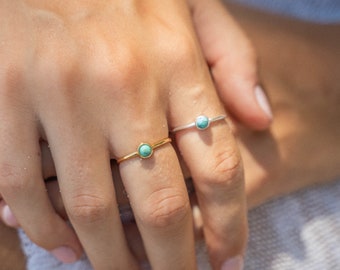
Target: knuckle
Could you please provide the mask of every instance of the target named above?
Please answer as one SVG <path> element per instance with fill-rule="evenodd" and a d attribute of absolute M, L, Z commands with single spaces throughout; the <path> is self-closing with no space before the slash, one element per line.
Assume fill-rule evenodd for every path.
<path fill-rule="evenodd" d="M 58 59 L 54 56 L 49 57 L 47 56 L 42 56 L 40 62 L 36 64 L 36 68 L 32 75 L 34 82 L 39 82 L 39 87 L 30 90 L 34 91 L 32 96 L 35 102 L 40 105 L 45 109 L 47 103 L 50 109 L 48 113 L 55 111 L 55 107 L 60 107 L 62 102 L 64 108 L 65 113 L 70 110 L 72 111 L 79 106 L 79 92 L 77 84 L 81 81 L 75 82 L 75 78 L 79 79 L 79 71 L 75 62 L 70 58 L 66 56 L 63 56 Z M 53 100 L 54 102 L 46 102 L 46 100 Z M 43 80 L 40 78 L 48 78 Z"/>
<path fill-rule="evenodd" d="M 69 55 L 65 54 L 59 57 L 59 54 L 53 56 L 45 55 L 40 58 L 42 58 L 37 64 L 37 70 L 36 75 L 38 80 L 43 76 L 50 79 L 47 83 L 51 83 L 49 82 L 52 81 L 58 86 L 58 93 L 66 89 L 74 88 L 74 78 L 80 77 L 77 75 L 79 66 L 74 56 Z"/>
<path fill-rule="evenodd" d="M 124 108 L 127 112 L 134 111 L 136 107 L 131 107 L 131 104 L 138 104 L 143 94 L 144 87 L 141 87 L 141 82 L 145 79 L 146 69 L 141 68 L 143 61 L 137 62 L 138 56 L 133 57 L 133 52 L 123 52 L 119 57 L 107 56 L 108 59 L 113 58 L 109 61 L 105 60 L 100 63 L 92 64 L 92 67 L 88 76 L 94 84 L 100 86 L 100 94 L 103 99 L 120 108 Z"/>
<path fill-rule="evenodd" d="M 177 36 L 173 44 L 174 44 L 176 52 L 175 54 L 172 54 L 171 59 L 174 59 L 176 64 L 182 66 L 183 64 L 185 68 L 190 68 L 190 69 L 194 68 L 197 63 L 197 59 L 198 59 L 197 55 L 198 49 L 196 43 L 188 37 L 186 36 Z"/>
<path fill-rule="evenodd" d="M 2 99 L 8 98 L 19 95 L 19 92 L 21 92 L 23 80 L 23 68 L 20 63 L 13 63 L 9 64 L 4 64 L 0 69 L 0 92 Z"/>
<path fill-rule="evenodd" d="M 140 217 L 141 221 L 147 226 L 155 228 L 163 228 L 171 226 L 177 224 L 187 217 L 190 213 L 190 209 L 189 202 L 185 193 L 176 190 L 172 188 L 162 189 L 155 192 L 151 195 L 144 205 Z"/>
<path fill-rule="evenodd" d="M 245 42 L 243 47 L 239 47 L 239 53 L 241 57 L 241 61 L 245 63 L 241 70 L 238 71 L 242 73 L 241 74 L 242 78 L 234 78 L 235 82 L 235 85 L 240 85 L 249 83 L 253 84 L 254 82 L 257 83 L 258 61 L 258 56 L 255 49 L 254 48 L 250 42 Z"/>
<path fill-rule="evenodd" d="M 254 60 L 258 57 L 257 56 L 256 50 L 252 43 L 249 39 L 243 39 L 243 41 L 244 42 L 240 43 L 239 49 L 239 53 L 244 56 L 245 59 L 250 59 Z"/>
<path fill-rule="evenodd" d="M 71 220 L 72 220 L 76 223 L 83 224 L 91 224 L 103 221 L 107 217 L 110 210 L 110 202 L 106 199 L 101 196 L 97 196 L 93 194 L 79 194 L 70 199 L 70 201 L 66 204 L 66 208 L 69 216 Z"/>
<path fill-rule="evenodd" d="M 135 50 L 128 45 L 126 47 L 122 46 L 115 46 L 115 51 L 110 50 L 102 55 L 100 55 L 92 60 L 90 74 L 94 81 L 104 87 L 111 90 L 111 92 L 115 93 L 115 91 L 119 92 L 123 89 L 128 88 L 128 85 L 131 85 L 134 79 L 137 78 L 142 70 L 141 67 L 143 61 L 139 61 L 140 58 Z"/>
<path fill-rule="evenodd" d="M 254 63 L 257 62 L 258 55 L 257 54 L 255 48 L 251 42 L 249 41 L 247 42 L 246 42 L 244 50 L 244 54 L 250 58 L 248 59 L 251 59 Z"/>
<path fill-rule="evenodd" d="M 242 162 L 241 158 L 237 150 L 223 151 L 221 148 L 214 156 L 214 157 L 208 165 L 209 167 L 201 172 L 201 177 L 206 185 L 214 187 L 222 187 L 239 185 L 241 180 L 243 179 L 242 174 L 243 176 Z"/>
<path fill-rule="evenodd" d="M 201 64 L 202 61 L 199 62 L 200 57 L 198 57 L 200 50 L 196 40 L 194 36 L 191 32 L 186 31 L 182 32 L 175 31 L 168 29 L 162 29 L 161 33 L 157 36 L 155 41 L 158 45 L 154 52 L 157 55 L 161 65 L 165 60 L 167 64 L 167 68 L 171 70 L 175 69 L 177 72 L 179 67 L 182 70 L 187 72 L 192 71 L 193 68 L 196 69 L 198 64 Z"/>
<path fill-rule="evenodd" d="M 239 33 L 238 37 L 237 48 L 237 55 L 246 62 L 249 60 L 253 60 L 257 59 L 257 53 L 255 48 L 251 40 L 246 36 L 242 33 Z"/>

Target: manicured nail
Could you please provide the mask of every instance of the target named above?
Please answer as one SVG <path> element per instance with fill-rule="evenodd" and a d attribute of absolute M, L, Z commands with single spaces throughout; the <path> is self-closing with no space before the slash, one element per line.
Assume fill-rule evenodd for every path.
<path fill-rule="evenodd" d="M 272 111 L 270 106 L 266 95 L 264 91 L 261 86 L 259 86 L 259 85 L 255 87 L 255 96 L 258 103 L 258 104 L 267 116 L 271 119 L 273 118 L 273 116 Z"/>
<path fill-rule="evenodd" d="M 203 226 L 203 221 L 201 212 L 198 206 L 196 205 L 195 204 L 192 208 L 193 218 L 194 218 L 195 226 L 198 228 L 202 228 Z"/>
<path fill-rule="evenodd" d="M 222 265 L 221 270 L 243 270 L 244 266 L 243 258 L 240 256 L 238 256 L 233 258 L 229 260 L 228 260 Z"/>
<path fill-rule="evenodd" d="M 65 246 L 54 249 L 50 253 L 60 261 L 64 263 L 72 263 L 77 261 L 77 256 L 75 252 L 70 248 Z"/>
<path fill-rule="evenodd" d="M 13 227 L 15 227 L 19 226 L 18 222 L 13 213 L 7 204 L 3 207 L 2 216 L 3 220 L 6 225 Z"/>

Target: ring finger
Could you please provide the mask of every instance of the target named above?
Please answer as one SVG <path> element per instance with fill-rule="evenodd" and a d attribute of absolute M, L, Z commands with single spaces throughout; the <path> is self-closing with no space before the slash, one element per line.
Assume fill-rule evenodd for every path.
<path fill-rule="evenodd" d="M 228 264 L 228 259 L 234 258 L 241 265 L 247 237 L 247 228 L 246 209 L 242 163 L 235 140 L 225 118 L 226 114 L 218 98 L 207 69 L 204 77 L 194 76 L 202 79 L 193 87 L 189 87 L 184 91 L 174 91 L 170 102 L 173 109 L 171 116 L 172 131 L 176 133 L 176 143 L 193 178 L 204 225 L 204 233 L 213 269 L 220 269 L 223 264 Z"/>
<path fill-rule="evenodd" d="M 165 112 L 157 107 L 151 114 L 149 108 L 132 116 L 134 123 L 144 122 L 143 130 L 139 130 L 140 125 L 130 125 L 120 132 L 121 138 L 112 138 L 111 142 L 119 142 L 112 145 L 120 163 L 119 167 L 122 179 L 127 192 L 143 242 L 150 262 L 153 269 L 173 269 L 175 265 L 177 269 L 195 269 L 194 238 L 192 226 L 192 218 L 188 196 L 176 154 L 168 139 L 168 131 L 166 121 Z M 129 158 L 130 154 L 135 152 L 140 142 L 148 142 L 152 146 L 158 145 L 153 149 L 152 157 L 147 158 L 133 157 Z M 118 134 L 114 130 L 111 134 Z"/>

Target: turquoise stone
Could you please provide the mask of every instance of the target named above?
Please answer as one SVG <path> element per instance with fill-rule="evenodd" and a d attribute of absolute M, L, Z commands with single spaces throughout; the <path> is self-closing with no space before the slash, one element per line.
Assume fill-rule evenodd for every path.
<path fill-rule="evenodd" d="M 203 130 L 209 127 L 210 121 L 209 123 L 209 118 L 206 116 L 202 115 L 197 117 L 195 123 L 196 127 L 200 130 Z"/>
<path fill-rule="evenodd" d="M 141 158 L 147 158 L 151 156 L 153 152 L 153 151 L 152 147 L 148 144 L 146 143 L 142 143 L 138 148 L 138 153 Z"/>

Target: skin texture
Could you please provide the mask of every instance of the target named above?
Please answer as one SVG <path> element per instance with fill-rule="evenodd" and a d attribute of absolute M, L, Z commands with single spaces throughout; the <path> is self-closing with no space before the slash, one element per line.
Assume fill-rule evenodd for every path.
<path fill-rule="evenodd" d="M 17 237 L 16 230 L 12 228 L 7 227 L 0 221 L 0 259 L 1 265 L 4 269 L 8 269 L 25 270 L 25 260 L 24 256 L 21 251 L 19 241 Z"/>
<path fill-rule="evenodd" d="M 258 52 L 261 75 L 261 80 L 265 86 L 274 108 L 275 119 L 270 132 L 250 132 L 241 128 L 237 129 L 246 170 L 246 184 L 249 207 L 253 207 L 273 197 L 280 196 L 306 186 L 323 183 L 339 176 L 339 165 L 340 158 L 333 145 L 339 144 L 336 140 L 339 136 L 339 110 L 335 104 L 339 104 L 338 84 L 339 70 L 339 31 L 338 27 L 320 26 L 282 19 L 251 11 L 234 6 L 230 6 L 232 12 L 250 36 Z M 311 149 L 318 153 L 311 158 Z M 293 67 L 299 67 L 297 73 Z M 276 54 L 279 49 L 281 54 Z"/>
<path fill-rule="evenodd" d="M 171 128 L 192 122 L 197 115 L 204 114 L 210 117 L 226 113 L 216 93 L 214 82 L 222 94 L 228 96 L 233 83 L 219 78 L 218 71 L 227 64 L 217 64 L 227 56 L 220 54 L 214 55 L 218 50 L 207 43 L 199 29 L 206 20 L 201 18 L 203 1 L 184 2 L 180 1 L 94 1 L 1 1 L 0 16 L 1 29 L 0 112 L 0 193 L 29 237 L 40 246 L 50 251 L 60 259 L 60 249 L 68 248 L 69 256 L 61 260 L 69 262 L 79 258 L 84 248 L 95 269 L 136 269 L 137 263 L 128 246 L 119 217 L 109 159 L 123 157 L 134 151 L 140 142 L 156 142 L 166 137 Z M 246 208 L 242 164 L 235 140 L 226 122 L 220 121 L 204 131 L 186 130 L 175 134 L 177 146 L 193 177 L 204 221 L 204 230 L 213 267 L 219 269 L 226 259 L 243 254 L 247 237 Z M 170 143 L 155 151 L 151 159 L 143 160 L 136 158 L 121 163 L 119 167 L 123 183 L 130 200 L 149 260 L 154 269 L 167 269 L 175 265 L 180 269 L 195 269 L 194 242 L 190 205 L 176 153 Z M 47 143 L 52 156 L 63 201 L 74 230 L 55 212 L 46 192 L 43 179 L 49 176 L 42 172 L 44 154 L 40 147 L 42 143 Z M 254 58 L 250 58 L 247 65 L 248 86 L 243 88 L 252 93 L 257 82 Z M 255 102 L 252 110 L 258 114 L 255 126 L 260 130 L 270 124 L 270 120 Z M 219 2 L 212 2 L 212 9 L 219 9 Z M 217 72 L 212 80 L 208 68 Z M 111 262 L 112 254 L 116 255 L 115 266 Z M 249 97 L 254 104 L 254 93 Z M 223 23 L 232 23 L 229 17 Z M 195 29 L 202 45 L 203 55 Z M 246 113 L 239 119 L 247 119 Z M 223 13 L 218 17 L 225 18 Z"/>

